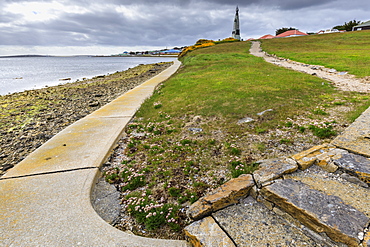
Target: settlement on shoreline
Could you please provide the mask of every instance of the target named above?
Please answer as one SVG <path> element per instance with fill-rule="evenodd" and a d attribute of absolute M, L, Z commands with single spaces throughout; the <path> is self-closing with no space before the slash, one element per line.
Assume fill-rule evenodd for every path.
<path fill-rule="evenodd" d="M 116 98 L 120 95 L 142 83 L 169 67 L 172 63 L 156 63 L 158 64 L 140 65 L 131 69 L 106 76 L 98 76 L 89 80 L 80 81 L 57 86 L 0 96 L 0 105 L 1 109 L 0 120 L 0 132 L 2 137 L 0 141 L 0 177 L 7 170 L 11 168 L 22 160 L 29 154 L 67 126 L 87 115 Z"/>

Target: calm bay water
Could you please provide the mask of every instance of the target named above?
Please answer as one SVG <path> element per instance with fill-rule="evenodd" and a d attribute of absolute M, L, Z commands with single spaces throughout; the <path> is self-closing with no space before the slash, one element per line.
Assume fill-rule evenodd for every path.
<path fill-rule="evenodd" d="M 0 58 L 0 95 L 28 90 L 41 88 L 47 86 L 55 86 L 64 82 L 59 79 L 72 78 L 67 82 L 71 82 L 85 78 L 91 78 L 95 76 L 111 74 L 117 71 L 123 71 L 141 64 L 148 64 L 173 61 L 175 57 L 16 57 L 12 58 Z"/>

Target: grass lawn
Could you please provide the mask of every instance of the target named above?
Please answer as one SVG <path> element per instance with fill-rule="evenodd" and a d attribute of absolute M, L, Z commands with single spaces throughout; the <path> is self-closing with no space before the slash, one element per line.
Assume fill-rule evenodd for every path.
<path fill-rule="evenodd" d="M 266 63 L 263 59 L 249 55 L 250 42 L 238 42 L 220 44 L 190 52 L 181 59 L 184 65 L 178 73 L 157 89 L 153 96 L 144 103 L 131 124 L 127 128 L 126 149 L 117 151 L 121 158 L 105 171 L 106 180 L 123 192 L 123 204 L 127 206 L 128 213 L 135 217 L 142 226 L 136 226 L 136 233 L 143 234 L 141 230 L 146 229 L 146 236 L 165 237 L 182 236 L 178 232 L 188 223 L 183 209 L 211 190 L 233 177 L 258 169 L 255 160 L 291 155 L 330 140 L 347 126 L 362 111 L 370 105 L 368 94 L 338 91 L 326 81 L 313 76 L 289 70 Z M 291 42 L 286 39 L 281 39 L 280 43 Z M 250 123 L 242 120 L 253 119 Z M 123 230 L 126 226 L 117 226 Z"/>
<path fill-rule="evenodd" d="M 346 71 L 359 77 L 365 77 L 370 76 L 370 68 L 369 64 L 370 58 L 370 31 L 360 31 L 356 32 L 336 33 L 331 34 L 315 35 L 284 39 L 277 39 L 263 40 L 262 47 L 265 51 L 271 54 L 275 54 L 280 57 L 289 58 L 293 60 L 305 63 L 317 65 L 322 65 L 330 68 L 334 68 L 340 71 Z"/>

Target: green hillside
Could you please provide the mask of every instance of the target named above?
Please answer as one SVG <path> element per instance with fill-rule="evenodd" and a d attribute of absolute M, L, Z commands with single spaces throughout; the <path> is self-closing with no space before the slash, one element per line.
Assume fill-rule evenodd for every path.
<path fill-rule="evenodd" d="M 363 77 L 370 76 L 370 31 L 356 31 L 358 32 L 337 33 L 299 37 L 286 39 L 277 39 L 263 40 L 262 47 L 264 50 L 271 54 L 275 54 L 281 57 L 289 58 L 293 60 L 305 63 L 317 65 L 322 65 L 330 68 L 334 68 L 340 71 L 346 71 L 359 77 Z"/>
<path fill-rule="evenodd" d="M 182 206 L 193 202 L 203 195 L 208 189 L 216 187 L 233 177 L 256 169 L 255 160 L 292 155 L 318 144 L 329 141 L 348 126 L 355 117 L 370 105 L 369 94 L 337 91 L 329 82 L 313 76 L 275 66 L 249 54 L 250 42 L 236 42 L 219 44 L 189 52 L 182 58 L 183 66 L 178 73 L 157 89 L 153 96 L 144 103 L 133 122 L 127 128 L 127 158 L 122 161 L 122 167 L 108 171 L 107 181 L 119 184 L 123 179 L 126 185 L 123 193 L 129 193 L 126 188 L 139 191 L 130 193 L 127 198 L 142 198 L 143 206 L 152 204 L 162 208 L 174 208 L 174 220 L 169 223 L 159 215 L 153 220 L 144 213 L 131 214 L 150 229 L 156 229 L 159 222 L 175 232 L 186 225 L 185 216 L 180 210 Z M 284 46 L 284 42 L 291 43 L 291 39 L 263 42 L 270 50 L 278 50 L 273 44 Z M 331 43 L 326 46 L 334 50 L 350 46 L 344 41 L 336 47 L 330 39 L 332 35 L 321 41 Z M 137 179 L 125 179 L 128 171 L 132 174 L 141 174 Z M 151 231 L 148 236 L 163 236 L 163 232 Z M 317 49 L 311 49 L 313 59 L 317 56 Z M 309 48 L 304 56 L 310 58 Z M 148 191 L 145 195 L 141 195 L 144 188 Z M 303 43 L 306 39 L 302 39 L 295 39 Z M 325 52 L 330 57 L 330 49 Z M 307 37 L 309 43 L 313 38 Z"/>

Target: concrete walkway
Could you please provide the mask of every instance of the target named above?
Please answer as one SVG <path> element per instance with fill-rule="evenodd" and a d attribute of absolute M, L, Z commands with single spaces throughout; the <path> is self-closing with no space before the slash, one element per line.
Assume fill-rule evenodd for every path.
<path fill-rule="evenodd" d="M 86 117 L 71 125 L 55 136 L 0 178 L 0 199 L 1 203 L 0 220 L 0 246 L 188 246 L 186 241 L 177 241 L 150 239 L 128 234 L 113 227 L 100 218 L 91 205 L 91 190 L 100 175 L 99 169 L 110 153 L 117 140 L 144 100 L 150 96 L 157 85 L 168 78 L 177 71 L 181 63 L 177 59 L 171 67 Z"/>

